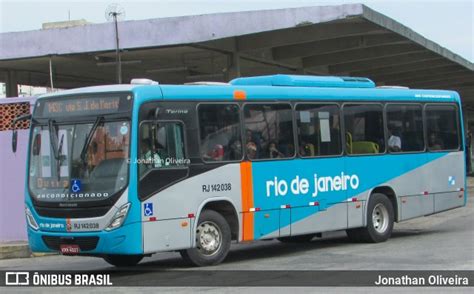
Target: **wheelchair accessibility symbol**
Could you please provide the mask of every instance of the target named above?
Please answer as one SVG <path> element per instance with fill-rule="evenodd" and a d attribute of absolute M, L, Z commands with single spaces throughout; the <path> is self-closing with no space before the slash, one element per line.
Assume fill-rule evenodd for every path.
<path fill-rule="evenodd" d="M 76 179 L 74 180 L 75 179 L 71 180 L 71 192 L 76 193 L 80 192 L 82 189 L 81 185 L 81 181 Z"/>
<path fill-rule="evenodd" d="M 144 203 L 144 216 L 152 216 L 153 214 L 153 203 Z"/>
<path fill-rule="evenodd" d="M 454 176 L 449 176 L 448 179 L 448 184 L 451 186 L 455 186 L 456 182 L 456 180 Z"/>

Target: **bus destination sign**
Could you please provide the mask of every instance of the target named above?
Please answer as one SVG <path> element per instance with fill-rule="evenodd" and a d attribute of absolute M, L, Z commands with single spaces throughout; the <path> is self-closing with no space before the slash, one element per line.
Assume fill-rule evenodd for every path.
<path fill-rule="evenodd" d="M 116 113 L 129 108 L 130 107 L 121 107 L 121 96 L 106 96 L 104 97 L 92 97 L 70 98 L 46 100 L 41 105 L 38 113 L 42 117 L 76 116 L 93 115 L 99 115 Z"/>

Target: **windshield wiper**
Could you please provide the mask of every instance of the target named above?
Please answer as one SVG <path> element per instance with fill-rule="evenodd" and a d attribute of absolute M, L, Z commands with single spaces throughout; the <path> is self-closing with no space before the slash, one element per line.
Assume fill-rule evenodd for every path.
<path fill-rule="evenodd" d="M 102 122 L 104 119 L 104 117 L 103 116 L 99 116 L 95 121 L 90 131 L 87 136 L 84 144 L 80 154 L 80 157 L 83 163 L 85 163 L 85 160 L 88 152 L 88 148 L 92 140 L 92 138 L 95 132 L 98 127 Z"/>
<path fill-rule="evenodd" d="M 58 146 L 58 134 L 56 133 L 57 129 L 56 131 L 55 121 L 51 119 L 48 120 L 48 125 L 50 140 L 51 145 L 53 153 L 53 156 L 56 160 L 56 164 L 57 170 L 56 168 L 58 182 L 60 179 L 60 174 L 61 156 L 63 141 L 63 136 L 59 147 Z"/>
<path fill-rule="evenodd" d="M 56 160 L 60 159 L 59 158 L 58 149 L 58 139 L 56 131 L 55 122 L 54 120 L 50 119 L 48 121 L 48 125 L 50 140 L 53 151 L 53 155 Z"/>
<path fill-rule="evenodd" d="M 63 156 L 62 153 L 63 153 L 63 149 L 64 133 L 61 137 L 61 138 L 58 149 L 57 167 L 57 179 L 59 183 L 61 170 Z"/>

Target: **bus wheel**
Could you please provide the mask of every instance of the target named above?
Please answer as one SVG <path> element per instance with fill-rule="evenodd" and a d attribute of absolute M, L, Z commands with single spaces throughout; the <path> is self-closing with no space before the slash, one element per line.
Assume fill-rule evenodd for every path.
<path fill-rule="evenodd" d="M 386 241 L 391 235 L 394 223 L 394 210 L 391 201 L 384 194 L 376 193 L 370 197 L 367 212 L 367 227 L 346 230 L 348 237 L 352 240 L 358 242 L 378 243 Z"/>
<path fill-rule="evenodd" d="M 181 250 L 180 253 L 184 260 L 196 266 L 206 266 L 219 264 L 224 260 L 230 250 L 231 238 L 231 233 L 230 226 L 222 215 L 215 211 L 211 210 L 204 210 L 200 216 L 195 235 L 196 237 L 196 248 L 192 248 L 185 250 Z"/>
<path fill-rule="evenodd" d="M 143 259 L 143 255 L 105 255 L 107 256 L 103 257 L 106 262 L 114 266 L 119 267 L 135 266 L 136 265 Z"/>
<path fill-rule="evenodd" d="M 303 235 L 293 236 L 283 237 L 277 238 L 277 240 L 283 243 L 303 243 L 311 241 L 315 236 L 315 234 L 306 234 L 308 235 Z"/>

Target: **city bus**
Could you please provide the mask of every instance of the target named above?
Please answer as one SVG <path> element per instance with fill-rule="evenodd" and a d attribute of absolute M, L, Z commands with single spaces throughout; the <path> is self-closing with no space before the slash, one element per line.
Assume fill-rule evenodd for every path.
<path fill-rule="evenodd" d="M 80 88 L 44 95 L 37 99 L 32 116 L 17 118 L 31 120 L 25 204 L 29 243 L 33 252 L 59 252 L 63 254 L 98 256 L 114 266 L 130 266 L 157 252 L 176 251 L 189 263 L 196 266 L 216 265 L 225 259 L 232 243 L 274 239 L 284 242 L 307 242 L 324 232 L 345 230 L 349 238 L 357 242 L 384 242 L 390 237 L 395 223 L 464 206 L 467 200 L 464 135 L 460 96 L 454 91 L 410 89 L 402 87 L 378 87 L 368 78 L 283 75 L 236 78 L 229 83 L 200 83 L 180 85 L 163 85 L 147 79 L 132 80 L 131 84 Z"/>

